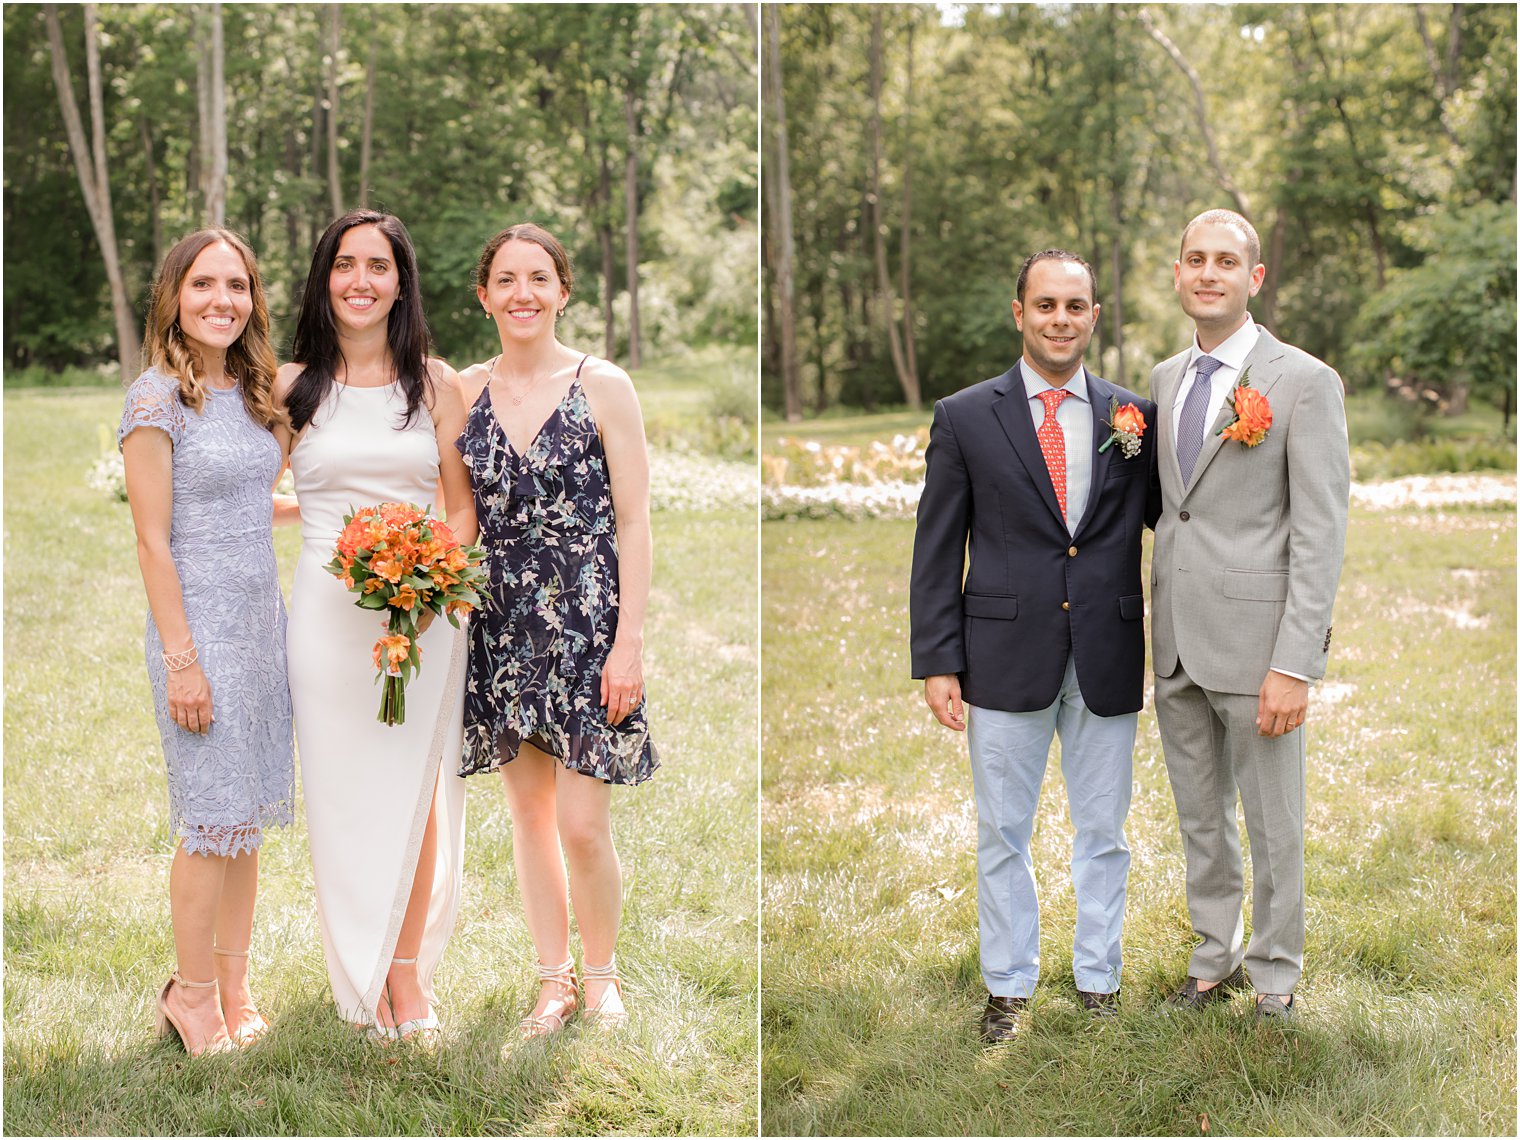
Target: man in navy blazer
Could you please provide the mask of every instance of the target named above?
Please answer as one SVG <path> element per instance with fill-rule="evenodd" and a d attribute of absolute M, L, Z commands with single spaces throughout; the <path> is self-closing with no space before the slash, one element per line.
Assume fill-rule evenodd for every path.
<path fill-rule="evenodd" d="M 1160 512 L 1154 404 L 1087 372 L 1081 363 L 1099 314 L 1093 269 L 1074 253 L 1050 249 L 1027 258 L 1018 277 L 1013 315 L 1025 341 L 1021 359 L 1004 374 L 962 390 L 936 403 L 915 535 L 910 595 L 912 676 L 925 679 L 925 699 L 941 724 L 967 733 L 979 820 L 978 891 L 981 972 L 990 994 L 980 1027 L 989 1044 L 1013 1037 L 1039 976 L 1039 915 L 1029 847 L 1049 746 L 1057 734 L 1075 837 L 1071 870 L 1077 903 L 1072 969 L 1082 1005 L 1097 1017 L 1115 1012 L 1120 981 L 1122 924 L 1129 857 L 1123 826 L 1130 803 L 1133 746 L 1143 695 L 1144 651 L 1141 534 Z"/>

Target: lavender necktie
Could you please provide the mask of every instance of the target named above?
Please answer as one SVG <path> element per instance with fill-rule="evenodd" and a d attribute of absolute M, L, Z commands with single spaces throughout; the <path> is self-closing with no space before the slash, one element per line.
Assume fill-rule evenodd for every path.
<path fill-rule="evenodd" d="M 1211 405 L 1211 376 L 1224 363 L 1204 354 L 1198 358 L 1196 366 L 1197 374 L 1182 407 L 1178 430 L 1177 453 L 1184 486 L 1189 484 L 1199 455 L 1202 448 L 1207 415 Z"/>

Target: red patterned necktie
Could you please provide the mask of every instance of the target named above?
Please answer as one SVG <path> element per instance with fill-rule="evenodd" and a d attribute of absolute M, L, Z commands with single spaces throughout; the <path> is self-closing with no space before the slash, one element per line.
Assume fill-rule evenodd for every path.
<path fill-rule="evenodd" d="M 1067 516 L 1066 462 L 1064 433 L 1056 418 L 1056 410 L 1060 404 L 1070 393 L 1063 387 L 1037 393 L 1045 408 L 1044 420 L 1036 432 L 1063 518 Z"/>

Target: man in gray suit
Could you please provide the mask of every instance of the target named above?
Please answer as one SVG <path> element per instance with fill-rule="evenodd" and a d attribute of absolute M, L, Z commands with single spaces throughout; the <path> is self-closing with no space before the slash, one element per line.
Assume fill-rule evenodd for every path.
<path fill-rule="evenodd" d="M 1243 986 L 1247 975 L 1256 994 L 1255 1018 L 1293 1018 L 1304 943 L 1305 721 L 1310 683 L 1324 675 L 1331 638 L 1332 609 L 1342 565 L 1349 498 L 1349 459 L 1342 383 L 1332 368 L 1253 323 L 1246 308 L 1265 278 L 1258 234 L 1245 218 L 1229 210 L 1209 210 L 1186 226 L 1173 279 L 1183 310 L 1196 323 L 1194 344 L 1154 368 L 1150 385 L 1156 404 L 1163 510 L 1153 552 L 1153 659 L 1158 723 L 1184 842 L 1189 913 L 1197 937 L 1186 984 L 1169 1001 L 1169 1006 L 1199 1009 Z M 1234 810 L 1239 789 L 1255 868 L 1250 948 L 1242 947 L 1243 865 Z"/>

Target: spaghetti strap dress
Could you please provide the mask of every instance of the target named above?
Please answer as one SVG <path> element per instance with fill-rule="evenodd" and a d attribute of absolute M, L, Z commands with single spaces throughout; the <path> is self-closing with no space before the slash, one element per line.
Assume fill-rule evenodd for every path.
<path fill-rule="evenodd" d="M 333 999 L 344 1018 L 356 1024 L 376 1025 L 375 1013 L 410 895 L 430 806 L 437 810 L 437 854 L 432 892 L 418 963 L 421 988 L 433 1004 L 433 975 L 456 921 L 462 893 L 464 818 L 463 782 L 453 773 L 452 757 L 459 753 L 465 635 L 439 620 L 420 637 L 421 668 L 407 687 L 407 717 L 401 725 L 388 726 L 377 719 L 381 695 L 371 651 L 386 622 L 384 615 L 355 606 L 355 596 L 322 567 L 330 560 L 346 513 L 384 502 L 433 503 L 440 467 L 434 425 L 425 407 L 405 427 L 406 398 L 400 385 L 356 389 L 336 382 L 292 450 L 290 459 L 301 514 L 302 544 L 292 591 L 288 644 L 295 724 L 321 933 Z"/>
<path fill-rule="evenodd" d="M 608 723 L 600 698 L 601 673 L 616 635 L 618 616 L 618 552 L 607 459 L 580 377 L 588 357 L 582 359 L 569 389 L 523 454 L 516 453 L 494 411 L 488 384 L 471 408 L 456 444 L 471 474 L 481 545 L 486 549 L 487 588 L 470 624 L 461 776 L 494 770 L 514 759 L 525 740 L 558 760 L 565 768 L 613 784 L 639 784 L 659 767 L 646 720 L 647 695 L 617 726 Z"/>

